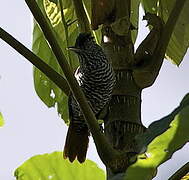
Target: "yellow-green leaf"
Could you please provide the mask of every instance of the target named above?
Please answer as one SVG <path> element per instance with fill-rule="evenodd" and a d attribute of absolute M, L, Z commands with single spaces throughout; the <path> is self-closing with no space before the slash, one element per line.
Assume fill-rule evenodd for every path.
<path fill-rule="evenodd" d="M 4 121 L 2 113 L 0 111 L 0 126 L 1 128 L 4 124 Z"/>
<path fill-rule="evenodd" d="M 75 44 L 75 39 L 78 33 L 76 22 L 66 28 L 68 28 L 68 39 L 66 39 L 65 31 L 65 27 L 62 21 L 61 15 L 60 8 L 59 4 L 49 0 L 37 0 L 38 4 L 44 15 L 47 19 L 52 28 L 55 32 L 57 39 L 62 46 L 62 49 L 71 66 L 72 66 L 73 71 L 78 65 L 77 57 L 73 54 L 68 52 L 66 49 L 69 43 L 70 46 Z M 36 68 L 34 68 L 34 81 L 35 89 L 38 95 L 43 102 L 49 107 L 55 107 L 56 104 L 58 114 L 63 118 L 66 123 L 68 122 L 68 118 L 67 97 L 52 81 L 47 78 L 45 74 L 44 74 Z M 33 52 L 43 59 L 50 66 L 59 73 L 63 75 L 62 71 L 54 55 L 41 30 L 36 22 L 34 22 L 33 37 L 33 44 L 32 48 Z M 67 22 L 72 22 L 76 19 L 75 14 L 73 8 L 72 2 L 68 0 L 63 1 L 64 9 L 64 17 Z"/>
<path fill-rule="evenodd" d="M 136 163 L 129 167 L 125 178 L 128 180 L 138 179 L 143 180 L 150 180 L 156 175 L 157 169 L 160 165 L 172 157 L 173 153 L 182 148 L 189 140 L 189 133 L 188 129 L 189 125 L 189 93 L 183 99 L 179 107 L 174 110 L 171 114 L 162 119 L 158 121 L 153 122 L 149 127 L 147 132 L 142 135 L 138 138 L 138 142 L 144 143 L 142 144 L 147 147 L 145 154 L 139 155 Z"/>
<path fill-rule="evenodd" d="M 90 160 L 86 160 L 85 163 L 81 164 L 77 161 L 72 162 L 71 164 L 68 160 L 64 160 L 63 157 L 62 152 L 54 152 L 50 154 L 48 154 L 38 155 L 31 158 L 25 162 L 19 167 L 16 169 L 15 173 L 14 173 L 17 180 L 49 180 L 101 180 L 105 180 L 105 174 L 102 169 L 99 168 L 95 163 Z"/>

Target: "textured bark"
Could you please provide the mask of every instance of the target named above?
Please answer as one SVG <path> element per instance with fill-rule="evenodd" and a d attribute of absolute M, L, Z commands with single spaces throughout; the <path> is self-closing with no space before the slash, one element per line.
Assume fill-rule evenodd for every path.
<path fill-rule="evenodd" d="M 131 39 L 131 31 L 129 26 L 128 29 L 128 34 L 124 36 L 117 35 L 111 28 L 110 24 L 103 25 L 102 32 L 103 36 L 102 45 L 106 54 L 111 62 L 115 72 L 116 78 L 116 83 L 112 97 L 109 105 L 108 114 L 105 119 L 104 127 L 106 136 L 115 150 L 124 151 L 126 155 L 124 159 L 117 161 L 116 168 L 113 170 L 107 167 L 107 180 L 116 174 L 116 173 L 125 172 L 128 166 L 132 164 L 131 157 L 135 156 L 138 152 L 137 146 L 135 140 L 135 136 L 138 134 L 143 133 L 145 129 L 141 121 L 141 93 L 142 89 L 135 83 L 132 73 L 132 69 L 135 63 L 134 54 L 134 46 Z M 130 0 L 125 0 L 121 2 L 118 1 L 116 6 L 117 10 L 115 15 L 115 21 L 126 16 L 129 21 L 130 11 Z"/>
<path fill-rule="evenodd" d="M 114 33 L 109 26 L 103 26 L 103 34 L 107 41 L 103 41 L 102 44 L 103 48 L 109 59 L 112 63 L 115 72 L 116 78 L 116 83 L 111 101 L 110 101 L 108 114 L 105 119 L 105 134 L 111 144 L 115 149 L 126 152 L 126 156 L 124 161 L 119 161 L 116 172 L 112 172 L 108 167 L 107 170 L 108 178 L 112 176 L 115 173 L 121 172 L 125 172 L 128 166 L 131 165 L 130 158 L 137 154 L 138 150 L 134 139 L 137 134 L 144 132 L 145 129 L 142 124 L 141 119 L 141 89 L 137 85 L 134 80 L 132 74 L 132 67 L 135 63 L 134 62 L 134 51 L 133 44 L 131 40 L 131 36 L 119 36 Z"/>

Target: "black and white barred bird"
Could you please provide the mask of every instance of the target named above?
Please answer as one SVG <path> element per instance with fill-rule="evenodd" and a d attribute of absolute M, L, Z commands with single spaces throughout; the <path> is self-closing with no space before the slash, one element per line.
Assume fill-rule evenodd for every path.
<path fill-rule="evenodd" d="M 101 47 L 95 43 L 90 33 L 80 33 L 76 40 L 75 46 L 68 48 L 78 54 L 79 61 L 80 65 L 76 71 L 75 76 L 87 99 L 93 111 L 97 118 L 100 112 L 110 100 L 115 81 L 115 79 L 112 67 L 109 63 Z M 89 139 L 89 130 L 83 116 L 80 108 L 78 104 L 73 95 L 70 95 L 68 101 L 69 111 L 70 123 L 68 131 L 64 148 L 64 158 L 68 158 L 72 162 L 77 158 L 80 163 L 84 162 L 86 158 L 87 151 Z"/>

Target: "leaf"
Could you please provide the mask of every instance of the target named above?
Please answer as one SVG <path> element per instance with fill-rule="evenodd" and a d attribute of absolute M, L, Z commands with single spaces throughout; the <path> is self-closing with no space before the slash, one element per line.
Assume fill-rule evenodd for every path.
<path fill-rule="evenodd" d="M 179 107 L 174 110 L 171 114 L 164 118 L 158 121 L 153 122 L 149 127 L 147 132 L 137 138 L 137 141 L 146 146 L 148 145 L 147 150 L 144 154 L 138 156 L 137 162 L 127 169 L 127 173 L 125 178 L 128 180 L 136 179 L 145 180 L 151 180 L 155 175 L 157 171 L 157 167 L 169 159 L 170 159 L 174 152 L 182 148 L 189 140 L 189 134 L 188 130 L 189 122 L 189 93 L 184 98 Z"/>
<path fill-rule="evenodd" d="M 144 147 L 148 147 L 146 146 L 151 143 L 151 141 L 155 139 L 155 138 L 163 133 L 168 129 L 170 128 L 170 124 L 174 119 L 176 115 L 182 111 L 182 109 L 188 106 L 189 106 L 189 94 L 187 94 L 183 99 L 180 104 L 180 106 L 175 109 L 172 113 L 165 117 L 161 119 L 150 124 L 146 132 L 143 134 L 137 137 L 136 137 L 138 144 L 140 148 L 138 149 L 145 149 Z M 143 148 L 142 147 L 143 145 Z"/>
<path fill-rule="evenodd" d="M 25 162 L 19 167 L 16 170 L 14 174 L 17 180 L 27 180 L 31 179 L 35 180 L 39 179 L 44 180 L 50 179 L 53 180 L 63 180 L 61 179 L 70 180 L 103 180 L 105 179 L 105 175 L 102 169 L 98 168 L 98 166 L 93 162 L 89 160 L 86 160 L 85 163 L 81 164 L 77 161 L 72 162 L 71 164 L 68 160 L 64 160 L 63 157 L 62 152 L 54 152 L 50 154 L 48 154 L 38 155 L 31 158 Z"/>
<path fill-rule="evenodd" d="M 185 176 L 180 179 L 182 180 L 188 180 L 189 178 L 189 174 L 186 174 Z"/>
<path fill-rule="evenodd" d="M 57 39 L 62 46 L 63 51 L 69 62 L 73 70 L 78 66 L 78 62 L 77 58 L 74 53 L 69 53 L 66 49 L 69 44 L 72 45 L 75 43 L 75 39 L 78 32 L 76 24 L 74 23 L 68 27 L 69 32 L 68 35 L 68 39 L 66 39 L 64 23 L 63 25 L 62 21 L 61 14 L 59 5 L 48 0 L 38 0 L 38 4 L 44 14 L 51 25 L 51 28 L 56 32 Z M 67 101 L 67 97 L 52 81 L 47 78 L 45 74 L 44 74 L 36 68 L 34 68 L 34 81 L 35 89 L 38 95 L 43 102 L 49 107 L 55 107 L 55 104 L 58 112 L 67 124 L 68 122 L 68 114 Z M 63 75 L 63 73 L 53 53 L 42 32 L 37 23 L 34 22 L 33 37 L 33 46 L 32 48 L 34 53 L 40 57 L 49 65 L 55 70 L 59 73 Z M 71 1 L 67 0 L 63 1 L 64 9 L 64 14 L 66 22 L 71 22 L 76 19 L 75 15 Z"/>
<path fill-rule="evenodd" d="M 186 53 L 189 46 L 189 10 L 188 12 L 189 6 L 189 1 L 186 1 L 185 5 L 181 13 L 173 33 L 170 40 L 169 44 L 167 48 L 166 54 L 166 58 L 172 61 L 176 64 L 178 65 L 182 62 L 183 58 Z M 142 4 L 145 11 L 158 14 L 162 19 L 166 22 L 172 9 L 175 2 L 175 0 L 169 1 L 171 0 L 165 0 L 161 1 L 155 0 L 142 0 Z"/>
<path fill-rule="evenodd" d="M 0 111 L 0 126 L 1 128 L 4 124 L 4 119 L 2 113 Z"/>
<path fill-rule="evenodd" d="M 73 53 L 68 52 L 66 49 L 69 46 L 74 46 L 76 38 L 78 34 L 77 22 L 74 21 L 77 20 L 74 10 L 73 4 L 71 0 L 62 0 L 65 23 L 67 24 L 63 24 L 61 14 L 60 7 L 58 1 L 46 0 L 37 0 L 38 4 L 44 14 L 51 25 L 51 28 L 56 32 L 57 39 L 62 46 L 63 51 L 73 71 L 78 67 L 78 63 L 77 56 Z M 49 107 L 57 107 L 58 112 L 66 123 L 68 123 L 68 112 L 67 101 L 68 99 L 66 95 L 51 81 L 40 71 L 34 67 L 34 81 L 35 89 L 38 95 L 43 102 Z M 63 75 L 62 71 L 54 55 L 41 30 L 36 22 L 34 22 L 33 37 L 33 46 L 32 48 L 34 53 L 40 57 L 49 65 L 55 70 L 59 73 Z M 91 5 L 90 1 L 86 0 L 84 2 L 85 7 L 89 19 Z M 100 42 L 101 33 L 99 29 L 98 31 L 94 32 L 97 41 Z M 68 34 L 68 37 L 66 37 L 66 29 Z"/>

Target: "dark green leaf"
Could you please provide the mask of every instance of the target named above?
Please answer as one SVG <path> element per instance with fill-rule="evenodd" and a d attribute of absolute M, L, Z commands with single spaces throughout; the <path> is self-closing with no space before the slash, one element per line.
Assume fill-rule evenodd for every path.
<path fill-rule="evenodd" d="M 189 106 L 189 94 L 187 94 L 183 99 L 180 104 L 180 106 L 175 109 L 172 113 L 165 117 L 157 121 L 155 121 L 151 124 L 150 125 L 147 130 L 142 136 L 138 137 L 137 138 L 138 143 L 140 147 L 140 149 L 145 149 L 141 147 L 147 147 L 148 144 L 158 136 L 160 135 L 170 128 L 170 125 L 173 120 L 174 120 L 175 116 L 181 112 L 183 108 Z"/>
<path fill-rule="evenodd" d="M 63 51 L 68 60 L 70 65 L 74 71 L 78 66 L 78 62 L 77 58 L 75 54 L 66 50 L 67 46 L 72 46 L 75 44 L 75 40 L 79 32 L 78 31 L 76 18 L 72 1 L 70 0 L 62 0 L 64 16 L 65 23 L 62 20 L 59 2 L 50 1 L 48 0 L 38 0 L 38 4 L 49 21 L 53 30 L 56 32 L 57 39 L 62 46 Z M 38 69 L 34 68 L 34 79 L 35 89 L 38 95 L 43 102 L 49 107 L 53 107 L 56 105 L 58 112 L 67 124 L 68 121 L 68 115 L 67 98 L 65 94 L 51 81 L 41 72 Z M 61 68 L 58 64 L 55 56 L 54 55 L 41 30 L 36 23 L 34 23 L 33 38 L 33 51 L 40 57 L 48 64 L 58 72 L 62 74 Z M 90 1 L 84 0 L 84 5 L 87 11 L 89 18 L 90 16 L 90 10 L 91 6 Z M 98 43 L 101 41 L 101 33 L 98 29 L 94 34 Z M 66 36 L 66 32 L 68 33 L 68 37 Z"/>
<path fill-rule="evenodd" d="M 24 163 L 18 168 L 16 169 L 15 173 L 14 173 L 17 180 L 28 180 L 30 179 L 35 180 L 39 179 L 44 180 L 50 179 L 51 180 L 64 180 L 62 179 L 69 180 L 103 180 L 105 179 L 105 175 L 102 169 L 98 168 L 96 164 L 90 160 L 86 160 L 83 164 L 78 163 L 78 161 L 73 161 L 75 162 L 71 163 L 67 160 L 64 160 L 63 157 L 62 152 L 55 152 L 50 154 L 38 155 L 31 158 Z"/>
<path fill-rule="evenodd" d="M 70 26 L 66 27 L 62 22 L 61 14 L 59 4 L 48 0 L 38 0 L 38 4 L 47 18 L 51 25 L 51 28 L 56 32 L 57 39 L 62 46 L 63 51 L 69 62 L 73 70 L 78 66 L 78 62 L 77 58 L 74 53 L 70 53 L 66 50 L 67 46 L 74 45 L 76 36 L 77 36 L 78 32 L 77 28 L 76 23 L 72 23 Z M 68 119 L 67 96 L 51 81 L 40 71 L 34 67 L 34 79 L 35 89 L 38 95 L 43 102 L 49 107 L 53 107 L 56 105 L 58 112 L 67 124 Z M 41 30 L 38 25 L 34 21 L 33 40 L 33 46 L 32 48 L 34 52 L 56 71 L 63 75 L 62 71 L 54 55 Z M 76 20 L 75 14 L 73 8 L 71 1 L 67 0 L 63 1 L 64 9 L 64 15 L 66 22 L 71 22 Z M 65 28 L 68 28 L 68 39 L 66 39 Z"/>
<path fill-rule="evenodd" d="M 189 6 L 189 1 L 186 1 L 185 6 L 182 11 L 175 28 L 168 46 L 166 53 L 166 58 L 172 61 L 176 64 L 179 65 L 182 61 L 185 54 L 189 46 L 189 10 L 188 12 Z M 175 0 L 165 0 L 161 1 L 155 0 L 142 0 L 142 4 L 145 11 L 153 13 L 158 13 L 159 16 L 162 17 L 165 22 L 166 22 L 172 9 L 175 2 Z"/>

